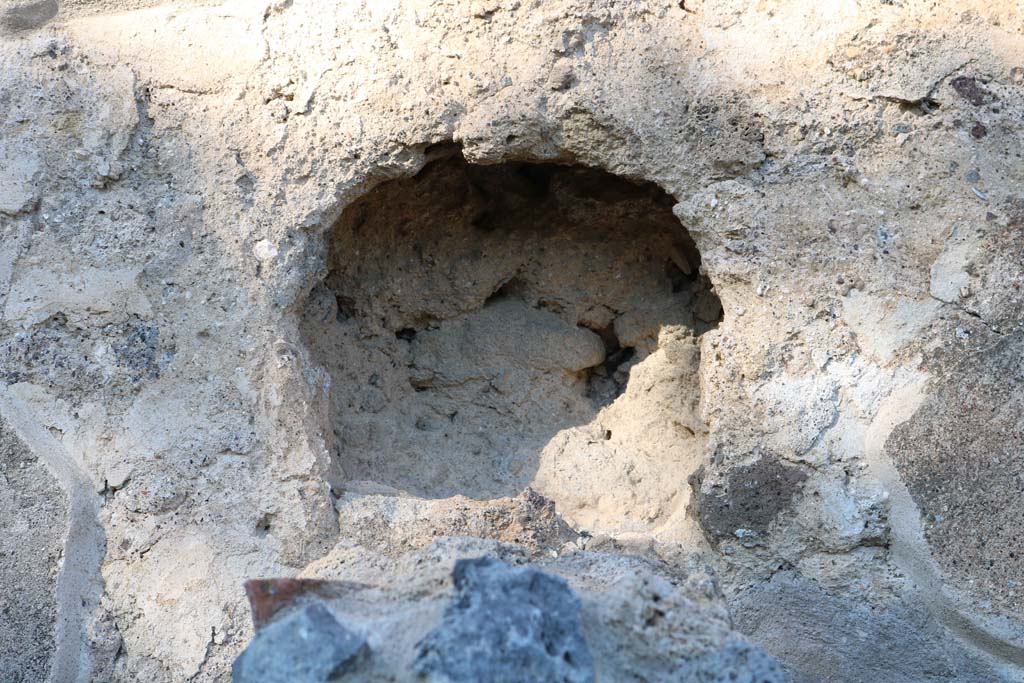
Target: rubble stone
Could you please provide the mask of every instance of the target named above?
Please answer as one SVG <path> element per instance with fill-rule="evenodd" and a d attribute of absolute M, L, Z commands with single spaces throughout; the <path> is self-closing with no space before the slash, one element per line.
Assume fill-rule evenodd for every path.
<path fill-rule="evenodd" d="M 326 606 L 319 602 L 312 602 L 287 613 L 260 630 L 234 663 L 232 673 L 233 683 L 326 683 L 354 670 L 368 651 L 365 638 L 342 625 Z"/>
<path fill-rule="evenodd" d="M 554 683 L 591 683 L 595 680 L 592 657 L 581 628 L 579 600 L 563 580 L 530 567 L 513 567 L 489 556 L 473 560 L 458 560 L 453 571 L 454 593 L 440 625 L 419 644 L 415 668 L 429 680 L 438 683 L 475 683 L 479 681 L 498 683 L 524 683 L 528 681 L 550 681 Z"/>

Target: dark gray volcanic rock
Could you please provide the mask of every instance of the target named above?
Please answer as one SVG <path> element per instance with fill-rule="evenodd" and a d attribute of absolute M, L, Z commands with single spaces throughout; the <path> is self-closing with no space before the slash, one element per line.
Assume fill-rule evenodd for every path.
<path fill-rule="evenodd" d="M 580 601 L 563 580 L 530 567 L 515 567 L 493 558 L 457 561 L 453 573 L 455 592 L 441 623 L 420 644 L 415 668 L 432 681 L 458 683 L 486 681 L 493 683 L 525 683 L 529 681 L 548 681 L 552 683 L 591 683 L 595 680 L 591 652 L 583 636 L 580 620 Z"/>

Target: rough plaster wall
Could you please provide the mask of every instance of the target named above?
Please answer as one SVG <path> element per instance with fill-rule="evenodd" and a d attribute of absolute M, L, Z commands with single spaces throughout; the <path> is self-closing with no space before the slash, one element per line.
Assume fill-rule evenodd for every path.
<path fill-rule="evenodd" d="M 678 200 L 675 213 L 693 236 L 726 314 L 719 328 L 701 337 L 701 401 L 709 436 L 698 488 L 710 511 L 759 489 L 764 471 L 793 488 L 746 504 L 748 520 L 728 535 L 732 512 L 707 519 L 703 559 L 716 565 L 739 622 L 809 680 L 874 681 L 876 652 L 949 651 L 943 670 L 962 680 L 1022 680 L 1022 625 L 1003 581 L 1024 559 L 1005 553 L 999 573 L 986 568 L 987 554 L 952 568 L 932 542 L 948 533 L 996 539 L 1002 497 L 978 497 L 954 530 L 933 518 L 947 491 L 930 489 L 927 456 L 885 445 L 899 422 L 925 433 L 931 421 L 956 429 L 930 398 L 948 394 L 943 381 L 965 358 L 997 357 L 991 348 L 1021 334 L 1021 131 L 1024 25 L 1016 2 L 651 2 L 555 1 L 326 3 L 308 0 L 138 7 L 130 3 L 60 6 L 54 17 L 8 0 L 0 56 L 0 364 L 5 416 L 13 409 L 66 454 L 68 498 L 101 499 L 103 610 L 87 641 L 95 680 L 221 680 L 251 629 L 240 586 L 244 577 L 297 573 L 336 546 L 355 492 L 333 500 L 345 482 L 329 450 L 329 375 L 306 352 L 297 323 L 309 291 L 327 273 L 326 233 L 348 203 L 385 180 L 413 175 L 424 165 L 429 145 L 454 139 L 471 162 L 546 161 L 581 164 L 657 184 Z M 600 541 L 619 552 L 651 553 L 676 564 L 703 547 L 641 535 Z M 411 504 L 378 493 L 377 525 L 367 542 L 383 544 Z M 852 600 L 865 607 L 806 632 L 785 615 L 815 610 Z M 959 386 L 964 394 L 1017 396 L 1021 385 L 993 380 Z M 1019 448 L 1000 460 L 1000 477 L 1021 477 Z M 778 599 L 777 581 L 793 576 L 800 601 Z M 835 643 L 845 657 L 806 657 L 816 643 Z M 851 632 L 888 634 L 863 640 L 863 655 L 842 636 Z M 763 604 L 781 604 L 766 630 L 756 614 Z M 487 533 L 488 525 L 456 515 L 458 524 Z M 972 478 L 989 484 L 977 463 L 967 463 Z M 998 372 L 995 364 L 978 360 L 978 373 Z M 448 533 L 444 514 L 430 533 Z"/>

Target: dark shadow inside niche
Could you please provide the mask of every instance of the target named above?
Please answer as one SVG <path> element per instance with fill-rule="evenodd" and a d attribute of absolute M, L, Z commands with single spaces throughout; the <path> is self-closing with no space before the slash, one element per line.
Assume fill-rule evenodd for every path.
<path fill-rule="evenodd" d="M 592 168 L 512 162 L 495 165 L 471 165 L 454 149 L 445 157 L 428 163 L 416 176 L 382 183 L 347 208 L 330 233 L 329 274 L 312 292 L 302 318 L 303 336 L 315 360 L 332 375 L 330 417 L 335 455 L 349 480 L 369 481 L 411 495 L 435 498 L 460 494 L 481 500 L 519 493 L 530 484 L 545 445 L 561 430 L 588 423 L 615 400 L 623 400 L 631 370 L 657 349 L 664 330 L 694 339 L 720 321 L 722 308 L 707 279 L 700 275 L 700 256 L 689 234 L 672 213 L 673 199 L 652 183 L 636 183 Z M 679 390 L 695 392 L 696 380 Z"/>

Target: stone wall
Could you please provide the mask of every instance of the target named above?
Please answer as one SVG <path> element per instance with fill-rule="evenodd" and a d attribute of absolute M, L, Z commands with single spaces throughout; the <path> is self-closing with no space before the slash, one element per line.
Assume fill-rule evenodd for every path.
<path fill-rule="evenodd" d="M 0 2 L 0 408 L 38 472 L 39 495 L 5 469 L 7 484 L 69 525 L 57 584 L 42 579 L 42 541 L 60 522 L 40 523 L 39 543 L 18 551 L 19 582 L 53 592 L 51 681 L 221 681 L 253 633 L 242 587 L 247 578 L 299 575 L 341 551 L 372 558 L 392 576 L 408 552 L 462 533 L 522 542 L 531 559 L 599 552 L 715 571 L 738 628 L 781 660 L 794 680 L 873 681 L 887 668 L 907 680 L 1016 681 L 1024 670 L 1020 593 L 1021 372 L 1022 116 L 1024 112 L 1024 19 L 1015 1 L 788 2 L 552 0 L 164 3 L 123 0 L 44 3 Z M 615 365 L 624 393 L 560 424 L 540 452 L 569 455 L 490 488 L 413 487 L 397 473 L 367 477 L 336 427 L 354 422 L 393 386 L 339 373 L 311 341 L 306 321 L 345 263 L 359 271 L 362 244 L 337 240 L 348 209 L 415 178 L 455 150 L 468 165 L 527 164 L 591 169 L 662 193 L 700 260 L 691 276 L 721 308 L 686 333 L 663 318 L 634 365 Z M 557 391 L 586 398 L 586 380 L 616 352 L 602 326 L 562 315 Z M 514 337 L 546 354 L 534 300 L 520 291 L 512 299 L 530 304 Z M 478 457 L 508 463 L 494 439 L 471 439 L 476 423 L 456 420 L 461 444 L 484 443 Z M 396 350 L 416 325 L 454 325 L 439 316 L 387 331 Z M 619 220 L 610 211 L 600 220 L 565 214 L 580 236 L 590 224 Z M 389 453 L 375 436 L 365 446 L 388 465 Z M 362 395 L 370 403 L 340 406 L 339 397 Z M 34 663 L 2 663 L 35 676 Z M 62 581 L 85 598 L 62 599 Z"/>

